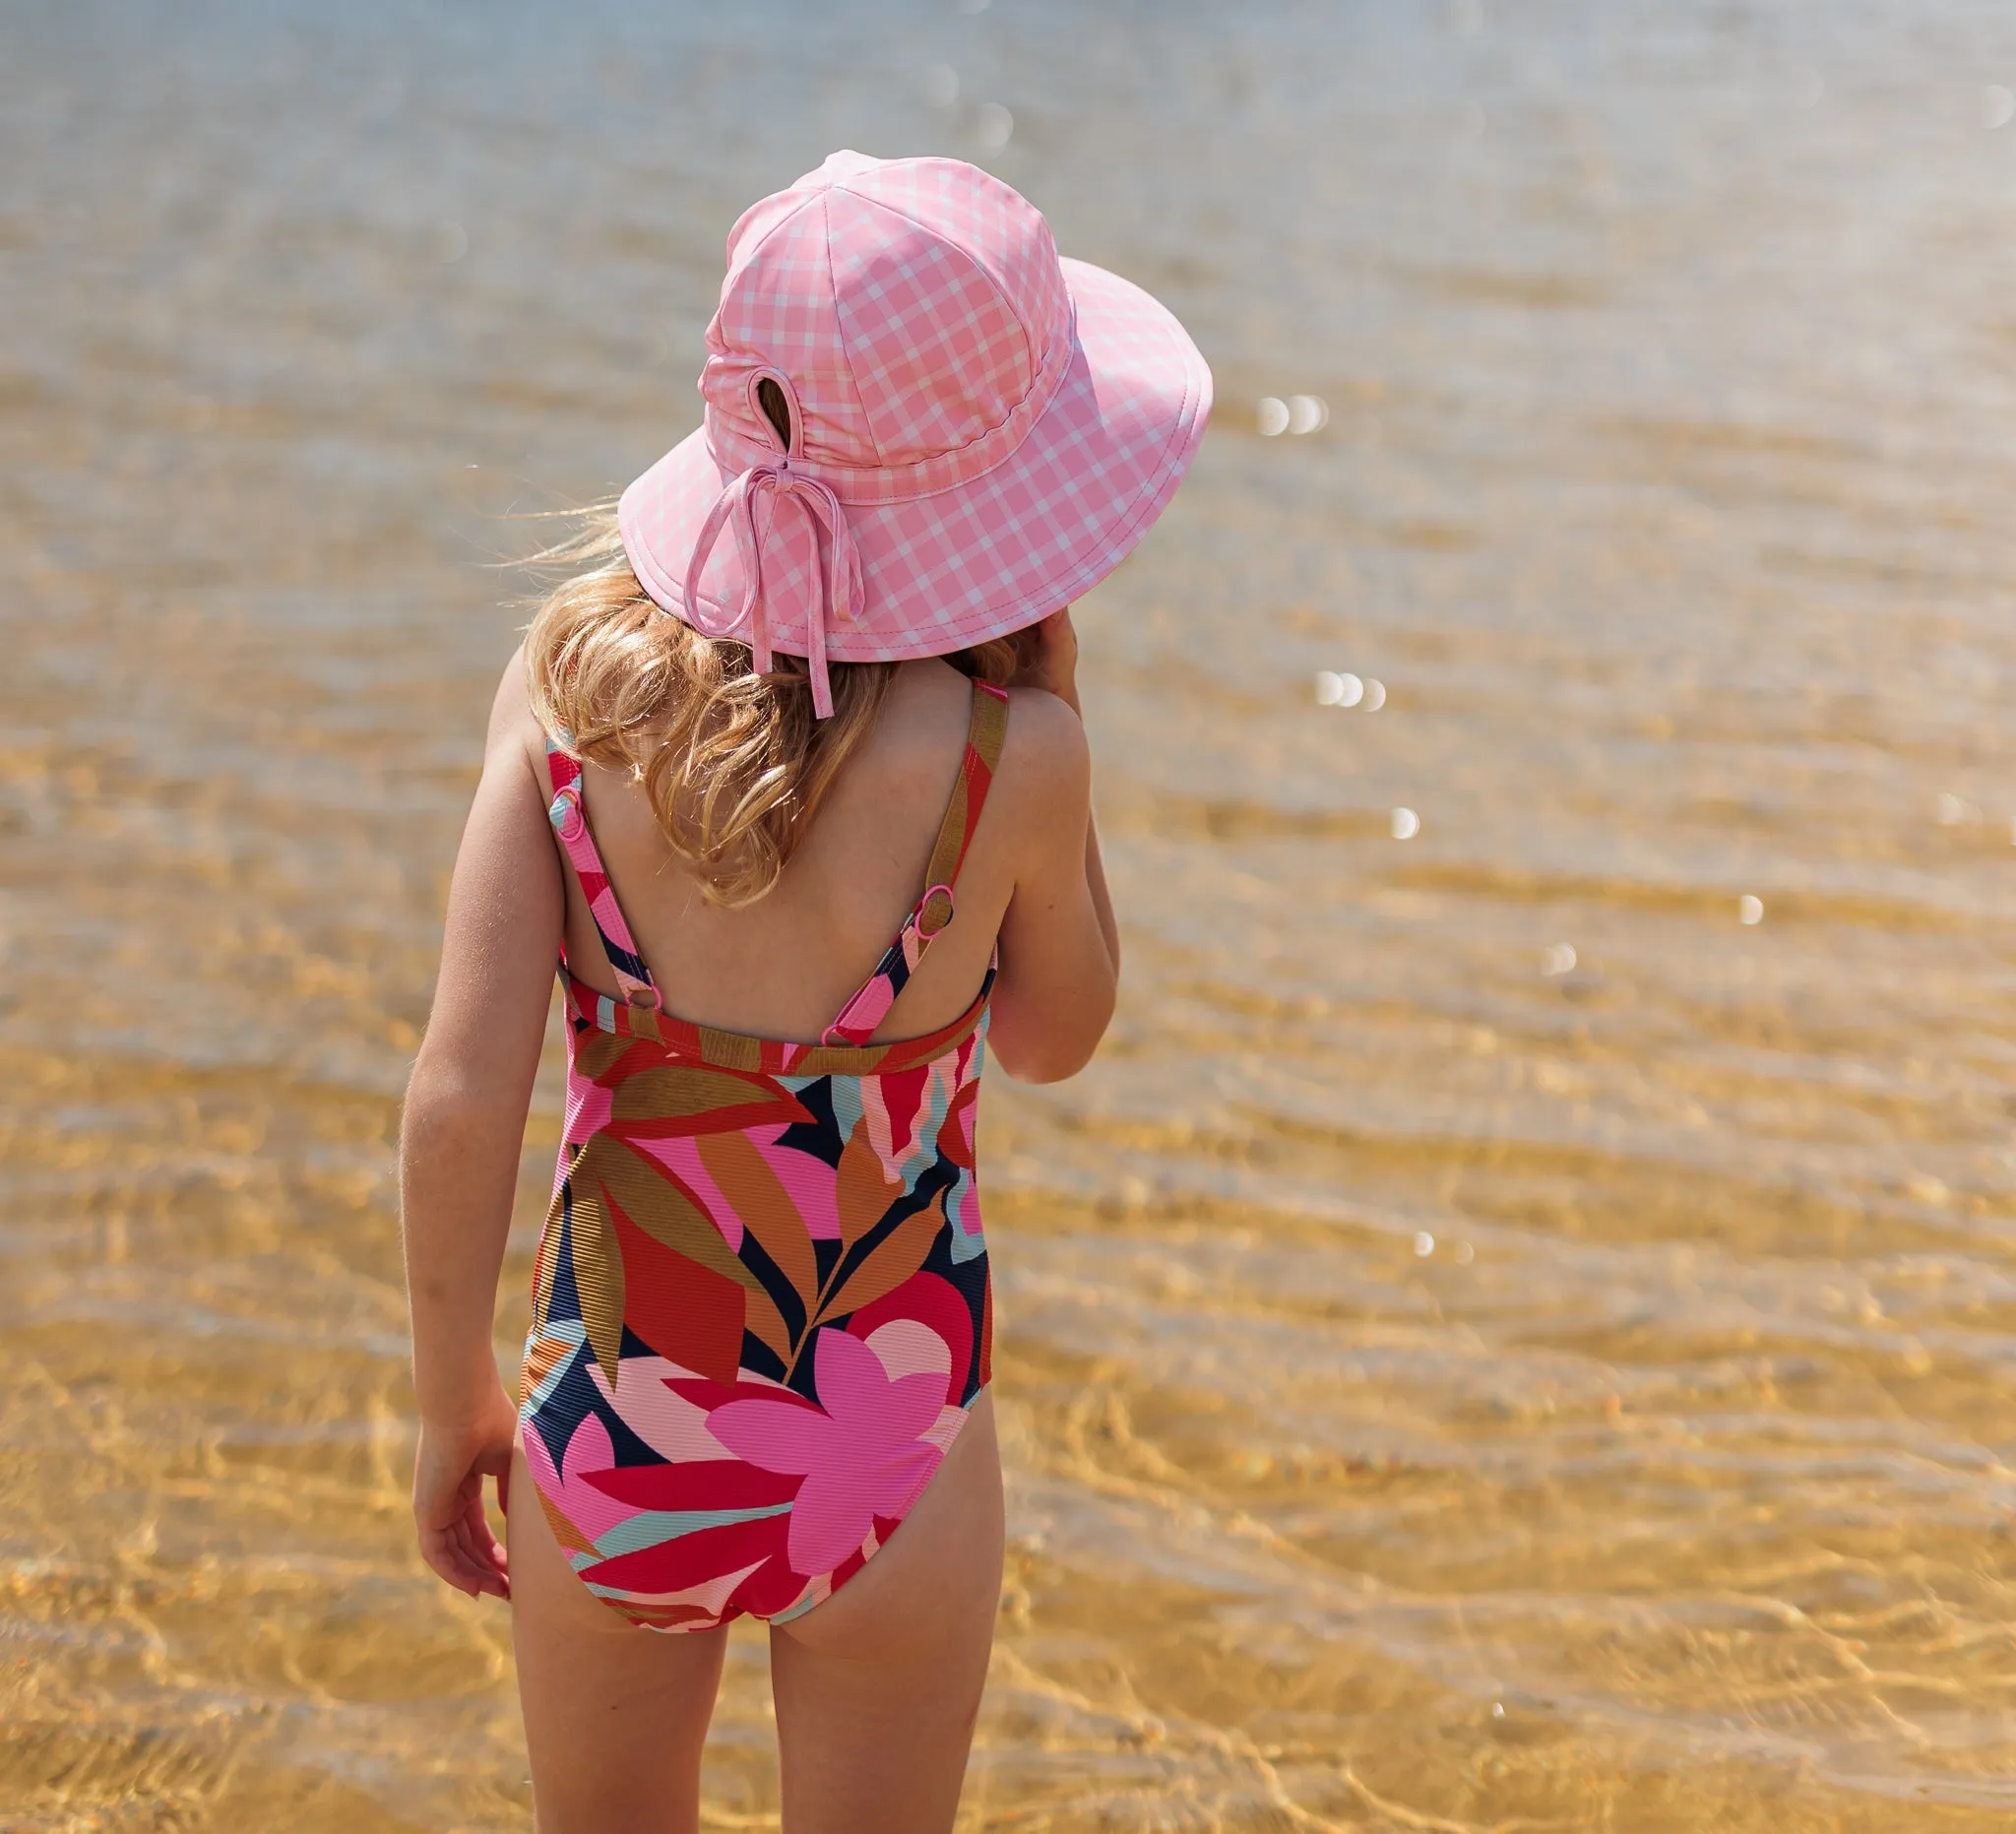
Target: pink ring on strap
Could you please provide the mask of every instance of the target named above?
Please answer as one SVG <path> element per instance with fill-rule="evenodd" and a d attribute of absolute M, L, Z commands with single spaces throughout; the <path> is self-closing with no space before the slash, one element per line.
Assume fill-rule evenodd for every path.
<path fill-rule="evenodd" d="M 837 1021 L 822 1032 L 820 1043 L 822 1047 L 829 1048 L 850 1047 L 850 1042 L 844 1037 L 836 1042 L 833 1036 L 834 1032 L 839 1029 L 839 1022 Z"/>
<path fill-rule="evenodd" d="M 956 910 L 953 888 L 950 884 L 940 883 L 929 887 L 918 904 L 915 922 L 916 933 L 920 940 L 932 940 L 945 929 L 953 919 Z M 941 892 L 947 897 L 948 913 L 945 920 L 934 929 L 926 930 L 923 925 L 923 916 L 932 899 Z"/>
<path fill-rule="evenodd" d="M 579 837 L 585 824 L 579 782 L 562 787 L 553 797 L 553 805 L 565 803 L 567 812 L 555 825 L 562 838 L 570 841 Z"/>
<path fill-rule="evenodd" d="M 626 1003 L 633 1008 L 643 1008 L 659 1014 L 662 1011 L 662 994 L 655 984 L 646 983 L 629 989 L 625 996 Z"/>

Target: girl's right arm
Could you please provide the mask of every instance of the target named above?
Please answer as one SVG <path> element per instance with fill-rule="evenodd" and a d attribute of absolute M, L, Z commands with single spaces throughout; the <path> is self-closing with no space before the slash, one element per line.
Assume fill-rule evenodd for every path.
<path fill-rule="evenodd" d="M 484 766 L 453 873 L 441 969 L 429 1023 L 408 1091 L 402 1132 L 402 1203 L 420 1429 L 413 1501 L 421 1550 L 431 1568 L 459 1590 L 508 1597 L 507 1560 L 483 1514 L 483 1477 L 507 1480 L 517 1416 L 499 1376 L 491 1339 L 496 1291 L 515 1196 L 525 1120 L 542 1043 L 564 915 L 562 878 L 536 772 L 537 730 L 528 705 L 521 657 L 513 657 L 493 705 Z"/>

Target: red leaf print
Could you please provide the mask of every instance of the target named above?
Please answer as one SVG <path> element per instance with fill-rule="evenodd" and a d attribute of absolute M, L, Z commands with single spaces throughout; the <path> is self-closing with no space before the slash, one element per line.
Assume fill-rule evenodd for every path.
<path fill-rule="evenodd" d="M 615 1500 L 642 1508 L 666 1511 L 762 1507 L 791 1500 L 803 1481 L 798 1475 L 773 1473 L 735 1459 L 693 1461 L 615 1468 L 585 1474 L 585 1481 Z"/>
<path fill-rule="evenodd" d="M 608 1214 L 614 1226 L 624 1270 L 623 1324 L 664 1359 L 716 1380 L 732 1381 L 738 1368 L 744 1322 L 744 1290 L 732 1281 L 657 1240 L 633 1224 L 604 1186 Z"/>
<path fill-rule="evenodd" d="M 931 1075 L 929 1065 L 888 1073 L 877 1079 L 888 1117 L 893 1156 L 900 1161 L 906 1158 L 914 1141 L 914 1124 L 925 1086 Z"/>
<path fill-rule="evenodd" d="M 941 1157 L 962 1170 L 972 1171 L 975 1167 L 974 1143 L 971 1137 L 979 1085 L 976 1078 L 962 1085 L 956 1093 L 940 1125 L 937 1137 L 937 1150 Z"/>
<path fill-rule="evenodd" d="M 682 1591 L 766 1558 L 784 1559 L 788 1515 L 784 1514 L 699 1530 L 582 1568 L 580 1577 L 594 1584 L 628 1592 L 662 1594 Z"/>

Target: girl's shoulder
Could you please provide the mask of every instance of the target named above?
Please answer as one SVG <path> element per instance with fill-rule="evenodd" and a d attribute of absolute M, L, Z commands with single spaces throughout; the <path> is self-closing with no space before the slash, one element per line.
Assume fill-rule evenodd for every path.
<path fill-rule="evenodd" d="M 977 854 L 1013 865 L 1059 833 L 1080 843 L 1090 791 L 1090 751 L 1079 715 L 1052 692 L 1030 685 L 1006 688 L 1007 716 L 987 771 L 981 828 L 974 836 Z M 947 772 L 963 745 L 974 740 L 977 699 L 987 692 L 946 664 L 904 666 L 914 671 L 885 709 L 886 729 L 864 748 L 867 771 L 893 765 L 883 782 L 858 786 L 870 801 L 891 808 L 900 800 L 944 801 Z M 928 795 L 899 798 L 887 792 L 898 782 L 931 786 Z"/>
<path fill-rule="evenodd" d="M 998 806 L 1009 824 L 1039 838 L 1065 830 L 1075 842 L 1082 840 L 1084 816 L 1090 800 L 1091 753 L 1080 715 L 1053 693 L 1037 687 L 1012 687 L 1008 690 L 1009 716 L 989 796 L 989 809 Z"/>
<path fill-rule="evenodd" d="M 547 749 L 545 733 L 534 712 L 527 681 L 525 645 L 521 643 L 504 666 L 491 705 L 485 747 L 491 756 L 519 754 L 537 779 L 543 780 L 543 763 Z"/>

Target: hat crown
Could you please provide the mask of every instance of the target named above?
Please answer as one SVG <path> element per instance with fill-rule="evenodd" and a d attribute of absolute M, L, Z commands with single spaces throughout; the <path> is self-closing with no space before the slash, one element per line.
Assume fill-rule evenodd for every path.
<path fill-rule="evenodd" d="M 965 162 L 944 158 L 882 161 L 841 152 L 814 172 L 743 214 L 728 237 L 728 270 L 707 338 L 709 354 L 701 379 L 709 442 L 724 469 L 739 470 L 775 455 L 779 441 L 756 400 L 756 383 L 767 374 L 788 384 L 793 418 L 791 451 L 849 501 L 922 494 L 978 476 L 1011 454 L 1064 377 L 1073 345 L 1071 300 L 1049 227 L 1040 213 L 1009 186 Z"/>

